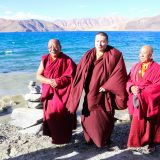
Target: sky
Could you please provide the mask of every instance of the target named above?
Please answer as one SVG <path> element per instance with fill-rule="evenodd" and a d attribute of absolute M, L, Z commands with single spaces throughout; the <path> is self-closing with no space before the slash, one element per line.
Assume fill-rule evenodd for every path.
<path fill-rule="evenodd" d="M 133 18 L 150 17 L 158 15 L 160 15 L 160 10 L 159 8 L 160 4 L 160 0 L 0 0 L 0 18 L 11 19 L 17 19 L 15 20 L 24 19 L 37 19 L 42 20 L 53 21 L 58 19 L 69 20 L 67 19 L 82 18 L 91 18 L 106 17 L 117 16 L 129 18 Z"/>

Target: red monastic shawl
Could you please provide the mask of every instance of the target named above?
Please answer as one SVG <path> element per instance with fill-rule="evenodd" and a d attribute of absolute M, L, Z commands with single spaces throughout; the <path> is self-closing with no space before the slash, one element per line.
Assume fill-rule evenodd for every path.
<path fill-rule="evenodd" d="M 57 144 L 62 144 L 67 143 L 70 141 L 72 134 L 72 129 L 74 128 L 76 117 L 68 112 L 66 105 L 70 91 L 71 85 L 75 71 L 76 67 L 75 63 L 66 55 L 62 53 L 61 54 L 55 61 L 51 61 L 49 54 L 42 57 L 42 61 L 44 66 L 44 71 L 43 75 L 47 78 L 55 79 L 57 86 L 56 88 L 52 88 L 49 84 L 42 84 L 42 99 L 44 107 L 43 126 L 43 134 L 52 137 L 52 143 Z"/>
<path fill-rule="evenodd" d="M 116 108 L 117 109 L 125 109 L 126 107 L 126 76 L 127 78 L 126 70 L 124 62 L 122 55 L 119 51 L 114 48 L 110 46 L 107 46 L 106 52 L 104 53 L 103 58 L 104 71 L 103 78 L 105 80 L 103 85 L 100 87 L 102 87 L 106 90 L 105 95 L 105 103 L 106 111 L 111 112 Z M 93 63 L 95 56 L 96 52 L 95 48 L 93 48 L 86 53 L 78 64 L 76 73 L 72 86 L 71 91 L 67 105 L 68 110 L 72 113 L 74 113 L 77 109 L 81 96 L 85 81 L 92 63 Z M 108 93 L 110 93 L 115 96 L 112 96 Z"/>
<path fill-rule="evenodd" d="M 44 72 L 43 74 L 46 78 L 55 79 L 56 82 L 58 86 L 55 89 L 53 88 L 48 84 L 42 84 L 42 101 L 46 100 L 50 95 L 53 95 L 53 100 L 52 98 L 53 103 L 53 107 L 55 112 L 60 112 L 65 106 L 68 99 L 69 93 L 70 93 L 71 83 L 73 81 L 73 77 L 75 72 L 75 68 L 76 66 L 70 58 L 66 55 L 62 53 L 61 53 L 60 57 L 59 57 L 54 61 L 52 62 L 48 59 L 50 58 L 49 54 L 42 57 L 42 61 L 44 65 Z"/>
<path fill-rule="evenodd" d="M 129 114 L 133 115 L 133 114 L 138 116 L 139 119 L 141 119 L 144 117 L 150 117 L 159 113 L 160 113 L 160 65 L 157 63 L 153 61 L 152 61 L 149 66 L 145 73 L 143 78 L 141 80 L 137 81 L 136 80 L 136 75 L 141 66 L 141 63 L 137 63 L 131 70 L 127 84 L 127 90 L 129 95 L 128 104 Z M 140 104 L 138 108 L 134 108 L 133 103 L 133 94 L 129 92 L 129 90 L 132 85 L 135 85 L 139 87 L 140 91 L 138 95 L 138 97 Z"/>

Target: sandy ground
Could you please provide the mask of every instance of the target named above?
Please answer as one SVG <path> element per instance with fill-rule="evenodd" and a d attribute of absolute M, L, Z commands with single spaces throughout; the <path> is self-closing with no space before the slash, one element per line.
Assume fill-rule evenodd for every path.
<path fill-rule="evenodd" d="M 146 146 L 140 149 L 139 151 L 135 150 L 129 150 L 126 145 L 130 126 L 130 121 L 116 121 L 114 130 L 111 138 L 113 142 L 109 145 L 102 148 L 98 148 L 93 144 L 89 145 L 85 142 L 81 125 L 79 122 L 77 129 L 73 131 L 73 136 L 71 142 L 68 144 L 59 146 L 51 144 L 51 139 L 48 137 L 40 135 L 34 135 L 22 134 L 18 132 L 19 128 L 9 125 L 10 115 L 12 110 L 8 111 L 2 112 L 0 114 L 0 159 L 2 160 L 6 159 L 15 160 L 58 160 L 160 160 L 160 146 L 157 146 L 156 151 L 152 154 L 146 154 L 145 150 Z M 27 89 L 28 81 L 34 77 L 32 76 L 22 76 L 18 75 L 23 79 L 18 80 L 16 75 L 14 82 L 13 76 L 9 75 L 5 76 L 6 80 L 5 81 L 1 79 L 2 78 L 0 75 L 0 82 L 1 87 L 0 91 L 5 90 L 5 92 L 1 92 L 1 98 L 7 93 L 6 89 L 9 89 L 12 85 L 18 83 L 17 87 L 13 87 L 9 93 L 15 94 L 15 92 L 22 92 L 22 94 L 26 93 Z M 23 107 L 24 103 L 19 102 L 15 107 Z M 12 84 L 8 79 L 6 78 L 12 78 Z M 6 84 L 1 84 L 3 82 Z M 16 98 L 19 96 L 15 96 Z"/>

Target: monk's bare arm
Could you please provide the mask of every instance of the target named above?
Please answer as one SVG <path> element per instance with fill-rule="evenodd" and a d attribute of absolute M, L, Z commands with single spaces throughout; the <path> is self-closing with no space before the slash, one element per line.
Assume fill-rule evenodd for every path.
<path fill-rule="evenodd" d="M 38 79 L 41 83 L 50 84 L 51 86 L 52 80 L 47 78 L 43 76 L 43 73 L 44 69 L 42 61 L 41 62 L 37 71 L 36 75 L 37 81 Z"/>

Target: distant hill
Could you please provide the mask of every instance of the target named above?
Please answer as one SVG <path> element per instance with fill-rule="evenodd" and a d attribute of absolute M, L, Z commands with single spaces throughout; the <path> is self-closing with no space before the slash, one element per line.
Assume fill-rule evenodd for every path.
<path fill-rule="evenodd" d="M 56 20 L 52 22 L 45 21 L 41 20 L 32 19 L 28 20 L 14 20 L 0 19 L 0 32 L 40 32 L 61 31 L 93 31 L 100 30 L 109 31 L 135 30 L 156 31 L 160 31 L 160 15 L 157 16 L 141 18 L 132 20 L 122 17 L 111 17 L 91 18 L 72 19 L 70 20 Z"/>
<path fill-rule="evenodd" d="M 60 27 L 53 23 L 45 21 L 36 20 L 32 19 L 28 20 L 12 20 L 0 19 L 0 32 L 37 32 L 54 31 L 61 31 L 64 29 Z"/>
<path fill-rule="evenodd" d="M 102 17 L 98 18 L 83 18 L 79 19 L 65 20 L 57 20 L 53 22 L 65 30 L 74 30 L 72 31 L 81 30 L 89 31 L 102 30 L 123 30 L 128 19 L 121 17 Z"/>
<path fill-rule="evenodd" d="M 124 29 L 127 30 L 138 30 L 153 31 L 160 31 L 160 15 L 152 17 L 138 19 L 138 20 L 131 21 L 127 23 Z"/>

